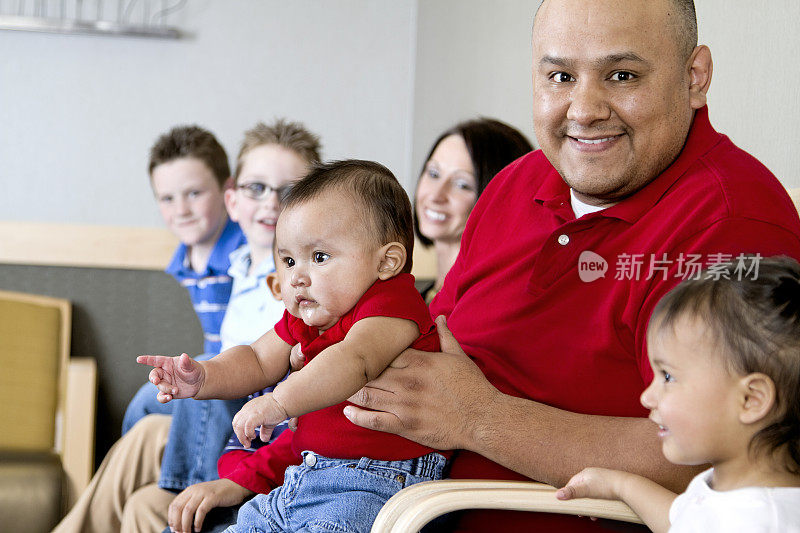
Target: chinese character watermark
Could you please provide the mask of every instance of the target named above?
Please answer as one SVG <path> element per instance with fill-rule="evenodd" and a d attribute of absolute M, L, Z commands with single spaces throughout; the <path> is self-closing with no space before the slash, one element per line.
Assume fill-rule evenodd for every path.
<path fill-rule="evenodd" d="M 690 254 L 679 253 L 677 257 L 671 258 L 666 254 L 623 253 L 618 255 L 613 265 L 614 279 L 620 281 L 634 281 L 659 279 L 665 281 L 670 278 L 683 280 L 690 279 L 734 279 L 740 281 L 747 278 L 757 280 L 760 261 L 764 258 L 760 255 L 741 254 L 734 256 L 728 253 Z M 588 250 L 581 253 L 578 262 L 578 272 L 581 280 L 588 283 L 604 277 L 610 267 L 608 261 L 597 253 Z"/>

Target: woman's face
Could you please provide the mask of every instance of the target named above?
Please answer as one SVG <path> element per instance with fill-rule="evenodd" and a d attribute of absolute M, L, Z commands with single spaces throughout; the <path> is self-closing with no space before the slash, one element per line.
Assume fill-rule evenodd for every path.
<path fill-rule="evenodd" d="M 468 217 L 477 200 L 477 181 L 474 168 L 464 140 L 460 135 L 455 134 L 444 138 L 437 146 L 426 164 L 417 186 L 416 195 L 416 209 L 419 222 L 419 230 L 422 235 L 433 241 L 460 241 Z"/>

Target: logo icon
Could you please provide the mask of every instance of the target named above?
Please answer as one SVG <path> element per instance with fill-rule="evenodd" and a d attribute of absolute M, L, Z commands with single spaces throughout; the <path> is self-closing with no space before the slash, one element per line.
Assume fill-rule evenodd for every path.
<path fill-rule="evenodd" d="M 579 276 L 582 281 L 587 283 L 592 282 L 600 278 L 604 277 L 608 269 L 608 263 L 603 257 L 591 251 L 586 250 L 580 254 L 578 262 L 578 270 Z"/>

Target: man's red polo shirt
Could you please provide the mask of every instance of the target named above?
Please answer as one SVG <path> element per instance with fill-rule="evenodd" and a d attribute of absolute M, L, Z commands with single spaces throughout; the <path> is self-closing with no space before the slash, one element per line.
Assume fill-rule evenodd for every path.
<path fill-rule="evenodd" d="M 697 267 L 734 259 L 742 252 L 800 257 L 800 221 L 793 205 L 780 183 L 763 165 L 712 129 L 705 107 L 697 112 L 683 152 L 665 172 L 637 193 L 611 207 L 576 220 L 570 205 L 569 189 L 540 150 L 515 161 L 491 181 L 468 220 L 459 255 L 431 309 L 432 316 L 445 315 L 454 337 L 500 391 L 578 413 L 640 417 L 648 414 L 638 401 L 641 393 L 652 378 L 645 347 L 645 331 L 656 302 L 686 274 L 693 275 Z M 467 513 L 461 525 L 475 530 L 530 531 L 594 531 L 604 526 L 586 519 L 527 513 Z M 453 460 L 452 478 L 519 479 L 523 477 L 473 453 L 463 451 Z M 753 275 L 751 262 L 729 275 Z"/>

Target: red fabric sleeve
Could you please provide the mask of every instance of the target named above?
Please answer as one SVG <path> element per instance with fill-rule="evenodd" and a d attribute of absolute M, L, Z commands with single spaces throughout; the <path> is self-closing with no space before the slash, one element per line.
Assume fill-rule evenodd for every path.
<path fill-rule="evenodd" d="M 421 335 L 426 335 L 436 328 L 430 316 L 427 306 L 419 293 L 414 286 L 414 277 L 405 272 L 387 280 L 376 282 L 361 298 L 354 309 L 353 316 L 353 323 L 368 317 L 379 316 L 394 317 L 410 320 L 416 323 Z"/>
<path fill-rule="evenodd" d="M 220 478 L 227 478 L 238 466 L 240 462 L 250 456 L 253 452 L 242 449 L 235 449 L 237 450 L 232 450 L 221 455 L 218 461 L 218 473 Z"/>
<path fill-rule="evenodd" d="M 291 331 L 289 325 L 289 320 L 291 316 L 287 310 L 285 310 L 281 320 L 278 321 L 273 328 L 277 335 L 288 344 L 292 347 L 300 341 L 292 337 Z"/>
<path fill-rule="evenodd" d="M 254 492 L 266 494 L 278 486 L 283 484 L 285 470 L 290 466 L 300 464 L 302 458 L 292 451 L 292 442 L 294 431 L 286 430 L 280 434 L 276 440 L 252 453 L 235 450 L 223 455 L 218 462 L 218 469 L 221 478 L 226 478 Z"/>

